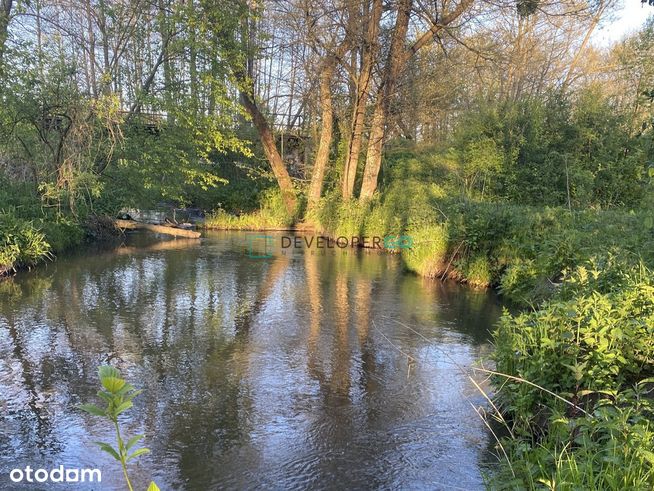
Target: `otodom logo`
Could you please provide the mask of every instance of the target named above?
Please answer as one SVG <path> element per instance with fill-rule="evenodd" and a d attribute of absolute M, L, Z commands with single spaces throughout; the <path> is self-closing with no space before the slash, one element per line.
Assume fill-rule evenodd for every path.
<path fill-rule="evenodd" d="M 100 483 L 102 478 L 100 469 L 89 469 L 65 468 L 62 464 L 59 467 L 48 470 L 42 468 L 34 469 L 29 465 L 24 468 L 16 468 L 10 471 L 9 476 L 10 480 L 14 483 L 44 483 L 48 482 L 53 483 L 90 483 L 95 482 Z M 31 489 L 27 485 L 25 489 Z"/>

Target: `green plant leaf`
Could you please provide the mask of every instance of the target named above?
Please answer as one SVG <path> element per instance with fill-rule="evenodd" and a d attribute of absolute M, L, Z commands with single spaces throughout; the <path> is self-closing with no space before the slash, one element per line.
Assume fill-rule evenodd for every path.
<path fill-rule="evenodd" d="M 113 367 L 105 365 L 100 367 L 98 371 L 100 380 L 104 388 L 113 394 L 117 394 L 126 384 L 126 382 L 121 376 L 119 370 Z"/>
<path fill-rule="evenodd" d="M 101 381 L 106 378 L 121 378 L 120 371 L 114 367 L 107 365 L 103 365 L 98 368 L 98 374 Z"/>
<path fill-rule="evenodd" d="M 143 434 L 139 434 L 134 436 L 129 439 L 126 445 L 126 450 L 130 450 L 137 442 L 141 440 L 144 436 Z"/>
<path fill-rule="evenodd" d="M 654 452 L 649 451 L 644 449 L 639 449 L 638 451 L 641 456 L 651 464 L 654 465 Z"/>
<path fill-rule="evenodd" d="M 118 453 L 112 446 L 107 443 L 103 442 L 95 442 L 101 449 L 111 455 L 115 460 L 120 461 L 120 457 Z"/>
<path fill-rule="evenodd" d="M 143 392 L 142 390 L 136 390 L 132 392 L 124 397 L 125 402 L 126 401 L 130 401 L 137 396 Z"/>
<path fill-rule="evenodd" d="M 135 450 L 132 454 L 128 456 L 127 461 L 129 461 L 141 455 L 149 453 L 151 451 L 147 448 L 142 448 Z"/>
<path fill-rule="evenodd" d="M 102 385 L 111 393 L 115 394 L 125 385 L 125 381 L 123 379 L 112 377 L 108 377 L 103 379 L 102 380 Z"/>
<path fill-rule="evenodd" d="M 160 488 L 153 482 L 155 481 L 151 481 L 146 491 L 160 491 Z"/>
<path fill-rule="evenodd" d="M 113 400 L 113 395 L 105 391 L 98 391 L 97 395 L 99 396 L 109 403 L 111 403 Z"/>
<path fill-rule="evenodd" d="M 116 395 L 122 395 L 134 389 L 134 386 L 129 383 L 125 383 L 121 389 L 116 392 Z"/>
<path fill-rule="evenodd" d="M 106 416 L 106 411 L 97 406 L 93 404 L 83 404 L 79 406 L 79 408 L 88 413 L 92 415 L 99 416 Z"/>
<path fill-rule="evenodd" d="M 114 413 L 116 416 L 120 414 L 126 410 L 131 408 L 134 404 L 130 401 L 126 401 L 122 403 L 116 408 L 116 409 Z"/>

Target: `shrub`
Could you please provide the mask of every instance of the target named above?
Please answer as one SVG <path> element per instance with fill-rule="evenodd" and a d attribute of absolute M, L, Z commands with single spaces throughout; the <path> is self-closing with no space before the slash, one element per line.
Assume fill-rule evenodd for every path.
<path fill-rule="evenodd" d="M 31 222 L 20 219 L 6 213 L 0 213 L 0 273 L 5 272 L 19 266 L 31 266 L 42 260 L 50 257 L 51 253 L 51 248 L 44 234 Z"/>

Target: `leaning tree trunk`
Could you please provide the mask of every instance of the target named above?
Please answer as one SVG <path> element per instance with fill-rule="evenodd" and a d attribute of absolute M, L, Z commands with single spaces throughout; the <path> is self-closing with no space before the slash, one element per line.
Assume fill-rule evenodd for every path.
<path fill-rule="evenodd" d="M 325 174 L 328 163 L 333 133 L 333 106 L 331 88 L 331 84 L 335 68 L 336 60 L 334 56 L 330 56 L 326 61 L 320 77 L 320 100 L 322 121 L 321 122 L 321 130 L 319 144 L 312 173 L 308 196 L 308 205 L 309 209 L 313 208 L 321 197 L 322 188 Z"/>
<path fill-rule="evenodd" d="M 297 210 L 297 199 L 291 178 L 276 145 L 272 130 L 265 116 L 258 107 L 255 97 L 254 70 L 255 56 L 257 49 L 257 40 L 255 15 L 248 15 L 241 19 L 241 40 L 244 50 L 247 55 L 244 66 L 237 65 L 232 67 L 240 88 L 240 97 L 242 105 L 251 117 L 263 147 L 264 154 L 271 167 L 281 192 L 286 209 L 290 215 L 294 215 Z M 247 3 L 251 14 L 259 7 L 257 0 Z"/>
<path fill-rule="evenodd" d="M 356 86 L 356 98 L 353 109 L 352 120 L 347 154 L 343 173 L 342 188 L 343 199 L 348 200 L 353 194 L 355 181 L 365 122 L 365 113 L 369 87 L 372 76 L 372 70 L 377 52 L 379 26 L 383 7 L 381 0 L 372 0 L 372 10 L 370 14 L 366 36 L 362 52 L 362 64 Z"/>
<path fill-rule="evenodd" d="M 282 157 L 277 149 L 272 131 L 265 117 L 258 107 L 254 98 L 245 92 L 241 92 L 241 100 L 244 107 L 251 117 L 260 139 L 266 158 L 270 164 L 281 191 L 286 208 L 289 214 L 293 215 L 296 211 L 297 201 L 291 178 L 284 164 Z"/>
<path fill-rule="evenodd" d="M 381 166 L 383 145 L 386 125 L 390 102 L 394 92 L 397 81 L 406 59 L 405 44 L 412 4 L 412 0 L 399 0 L 397 10 L 396 23 L 393 33 L 388 58 L 383 76 L 382 82 L 378 90 L 377 101 L 373 116 L 369 139 L 365 166 L 360 196 L 361 200 L 369 199 L 376 190 L 378 177 Z"/>

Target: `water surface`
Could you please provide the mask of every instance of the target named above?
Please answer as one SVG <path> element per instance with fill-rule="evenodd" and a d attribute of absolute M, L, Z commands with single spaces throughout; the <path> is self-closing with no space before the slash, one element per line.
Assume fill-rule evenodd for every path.
<path fill-rule="evenodd" d="M 15 467 L 51 468 L 59 466 L 102 469 L 102 485 L 87 489 L 124 489 L 120 467 L 92 443 L 98 440 L 112 441 L 113 433 L 105 423 L 76 409 L 81 402 L 96 402 L 96 368 L 105 362 L 115 365 L 144 392 L 122 421 L 126 433 L 146 433 L 145 443 L 153 452 L 131 467 L 136 489 L 144 489 L 151 477 L 164 489 L 481 489 L 488 437 L 484 425 L 470 405 L 483 405 L 483 399 L 454 363 L 467 366 L 489 353 L 489 331 L 501 311 L 493 294 L 420 278 L 403 272 L 397 257 L 349 250 L 323 255 L 301 251 L 258 260 L 247 256 L 251 233 L 211 233 L 204 239 L 157 241 L 155 236 L 133 235 L 120 249 L 83 251 L 0 284 L 0 489 L 28 489 L 11 483 L 7 473 Z"/>

